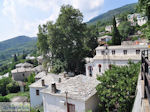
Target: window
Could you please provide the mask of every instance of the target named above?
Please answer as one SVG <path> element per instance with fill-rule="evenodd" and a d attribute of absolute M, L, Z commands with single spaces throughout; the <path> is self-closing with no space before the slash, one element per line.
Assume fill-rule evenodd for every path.
<path fill-rule="evenodd" d="M 101 51 L 101 54 L 104 55 L 105 51 Z"/>
<path fill-rule="evenodd" d="M 89 76 L 92 77 L 92 68 L 93 70 L 92 66 L 89 66 L 88 68 L 89 72 Z"/>
<path fill-rule="evenodd" d="M 112 55 L 114 55 L 115 54 L 115 50 L 112 50 Z"/>
<path fill-rule="evenodd" d="M 111 63 L 109 66 L 109 69 L 113 68 L 112 67 Z"/>
<path fill-rule="evenodd" d="M 136 50 L 136 54 L 140 54 L 140 50 Z"/>
<path fill-rule="evenodd" d="M 123 52 L 126 56 L 127 53 L 127 50 L 123 50 Z"/>
<path fill-rule="evenodd" d="M 36 90 L 36 95 L 39 95 L 39 90 Z"/>
<path fill-rule="evenodd" d="M 101 72 L 101 64 L 98 65 L 99 71 L 100 74 Z"/>
<path fill-rule="evenodd" d="M 23 77 L 26 75 L 22 74 Z"/>

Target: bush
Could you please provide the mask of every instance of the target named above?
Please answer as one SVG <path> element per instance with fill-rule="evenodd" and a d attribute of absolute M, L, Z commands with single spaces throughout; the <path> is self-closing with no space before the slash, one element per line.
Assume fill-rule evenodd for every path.
<path fill-rule="evenodd" d="M 4 96 L 0 96 L 0 102 L 9 102 L 10 100 L 10 99 Z"/>
<path fill-rule="evenodd" d="M 10 83 L 6 86 L 8 93 L 16 93 L 20 91 L 20 88 L 18 83 L 14 81 Z"/>
<path fill-rule="evenodd" d="M 136 64 L 129 62 L 129 65 L 127 66 L 117 67 L 119 66 L 112 66 L 112 68 L 104 73 L 102 76 L 98 77 L 98 79 L 101 83 L 96 87 L 97 91 L 100 102 L 99 106 L 100 108 L 100 110 L 98 110 L 103 112 L 108 111 L 106 112 L 110 111 L 125 112 L 129 112 L 132 110 L 132 106 L 134 102 L 136 88 L 138 77 L 139 72 L 140 68 L 139 64 L 140 63 Z"/>

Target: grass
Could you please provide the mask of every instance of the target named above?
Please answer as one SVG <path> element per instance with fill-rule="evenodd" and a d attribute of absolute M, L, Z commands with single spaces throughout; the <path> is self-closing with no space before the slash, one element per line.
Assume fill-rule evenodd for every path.
<path fill-rule="evenodd" d="M 11 93 L 5 96 L 8 98 L 11 99 L 17 96 L 24 96 L 28 97 L 29 100 L 29 92 L 28 91 L 26 92 L 21 92 L 15 93 Z"/>

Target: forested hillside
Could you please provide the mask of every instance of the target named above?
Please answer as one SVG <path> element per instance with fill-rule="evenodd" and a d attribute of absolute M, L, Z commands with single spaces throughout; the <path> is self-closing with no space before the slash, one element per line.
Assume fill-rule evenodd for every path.
<path fill-rule="evenodd" d="M 94 18 L 89 21 L 88 24 L 93 24 L 99 21 L 105 22 L 103 21 L 109 21 L 113 19 L 113 16 L 115 16 L 125 13 L 134 13 L 136 11 L 136 7 L 137 3 L 133 3 L 133 4 L 126 5 L 122 7 L 112 10 L 109 11 Z"/>
<path fill-rule="evenodd" d="M 30 52 L 36 48 L 36 43 L 37 39 L 35 38 L 36 37 L 32 38 L 25 36 L 19 36 L 14 38 L 1 42 L 0 43 L 0 65 L 2 61 L 9 59 L 12 55 L 16 54 L 21 53 L 24 51 L 25 52 Z"/>

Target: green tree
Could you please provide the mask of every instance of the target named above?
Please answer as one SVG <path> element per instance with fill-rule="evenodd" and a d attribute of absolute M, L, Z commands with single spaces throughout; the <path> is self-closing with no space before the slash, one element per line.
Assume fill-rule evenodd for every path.
<path fill-rule="evenodd" d="M 11 82 L 11 78 L 4 78 L 0 79 L 0 93 L 2 96 L 7 95 L 8 92 L 6 86 L 7 88 L 7 84 L 8 84 Z"/>
<path fill-rule="evenodd" d="M 125 21 L 121 23 L 118 28 L 121 35 L 122 35 L 123 39 L 125 39 L 130 35 L 134 34 L 134 27 L 130 25 L 130 22 Z"/>
<path fill-rule="evenodd" d="M 113 65 L 111 69 L 107 71 L 101 76 L 97 78 L 100 82 L 100 84 L 96 87 L 98 95 L 100 101 L 99 105 L 100 107 L 100 111 L 105 112 L 113 111 L 122 112 L 129 112 L 133 109 L 132 108 L 134 101 L 136 88 L 139 72 L 140 68 L 140 64 L 133 64 L 135 63 L 130 62 L 128 66 L 121 66 L 123 67 L 115 66 Z"/>
<path fill-rule="evenodd" d="M 18 83 L 14 81 L 10 82 L 9 84 L 7 84 L 6 88 L 9 94 L 10 93 L 16 93 L 20 91 L 20 88 Z"/>
<path fill-rule="evenodd" d="M 114 16 L 113 21 L 113 26 L 112 39 L 112 45 L 121 45 L 121 40 L 122 38 L 118 30 L 116 24 L 116 20 Z"/>
<path fill-rule="evenodd" d="M 150 0 L 139 0 L 139 5 L 140 11 L 145 13 L 145 14 L 148 18 L 149 24 L 150 26 Z"/>
<path fill-rule="evenodd" d="M 18 61 L 18 59 L 15 53 L 14 56 L 13 61 L 16 62 Z"/>

